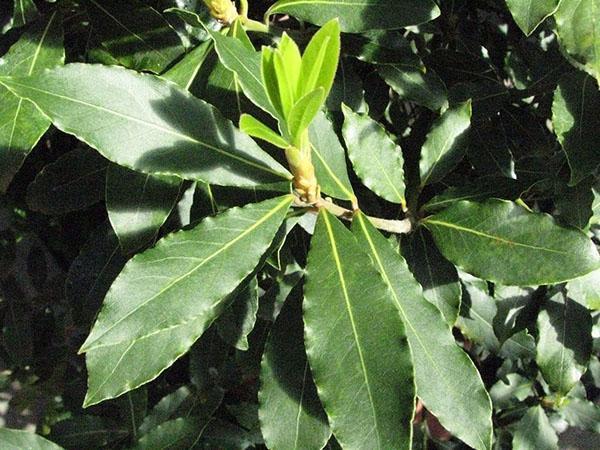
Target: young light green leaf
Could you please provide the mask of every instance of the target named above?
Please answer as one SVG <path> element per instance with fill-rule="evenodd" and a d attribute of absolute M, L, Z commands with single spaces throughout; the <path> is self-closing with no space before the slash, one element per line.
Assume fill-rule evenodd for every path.
<path fill-rule="evenodd" d="M 553 450 L 558 449 L 558 438 L 543 408 L 538 405 L 528 409 L 517 425 L 515 433 L 513 437 L 512 445 L 515 450 Z"/>
<path fill-rule="evenodd" d="M 335 1 L 327 0 L 279 0 L 267 11 L 266 16 L 285 13 L 302 20 L 321 25 L 334 18 L 339 18 L 341 30 L 345 32 L 356 33 L 374 29 L 396 29 L 411 25 L 416 25 L 432 20 L 440 15 L 440 10 L 432 0 L 339 0 Z"/>
<path fill-rule="evenodd" d="M 175 83 L 184 89 L 189 91 L 193 84 L 202 66 L 211 52 L 212 48 L 212 41 L 209 40 L 202 43 L 188 53 L 177 63 L 163 74 L 160 76 Z"/>
<path fill-rule="evenodd" d="M 270 104 L 277 114 L 275 117 L 285 117 L 279 86 L 279 82 L 275 65 L 276 51 L 270 47 L 263 47 L 261 54 L 261 64 L 260 69 L 262 84 L 267 94 Z"/>
<path fill-rule="evenodd" d="M 353 232 L 363 250 L 368 252 L 385 282 L 392 290 L 393 301 L 401 317 L 411 349 L 418 395 L 423 401 L 426 407 L 438 418 L 442 425 L 466 443 L 479 450 L 490 449 L 492 436 L 491 403 L 478 371 L 468 356 L 457 346 L 451 331 L 439 310 L 424 298 L 420 287 L 411 274 L 404 260 L 389 243 L 369 222 L 363 214 L 358 214 L 353 224 Z"/>
<path fill-rule="evenodd" d="M 34 105 L 16 96 L 0 83 L 0 134 L 0 165 L 2 169 L 0 176 L 0 194 L 6 190 L 13 177 L 17 173 L 26 157 L 50 125 L 50 121 L 40 113 Z M 62 64 L 64 60 L 62 17 L 56 12 L 49 16 L 47 20 L 36 23 L 11 47 L 7 54 L 0 58 L 0 76 L 27 76 L 38 73 L 47 68 Z"/>
<path fill-rule="evenodd" d="M 239 131 L 212 106 L 194 97 L 174 84 L 151 75 L 141 74 L 117 67 L 83 64 L 70 64 L 33 77 L 4 79 L 0 81 L 17 94 L 33 101 L 53 122 L 56 127 L 79 138 L 98 150 L 106 158 L 116 163 L 145 173 L 171 175 L 223 185 L 252 186 L 280 181 L 290 177 L 282 166 L 257 146 L 255 142 Z"/>
<path fill-rule="evenodd" d="M 357 174 L 366 186 L 382 198 L 394 203 L 405 204 L 404 192 L 405 188 L 402 153 L 399 147 L 390 139 L 382 125 L 376 122 L 366 115 L 355 113 L 343 105 L 344 118 L 343 134 L 350 159 Z"/>
<path fill-rule="evenodd" d="M 240 208 L 233 208 L 215 218 L 207 218 L 193 229 L 179 232 L 162 239 L 157 246 L 134 257 L 111 286 L 97 320 L 81 351 L 86 352 L 89 378 L 86 406 L 117 396 L 152 380 L 186 351 L 226 307 L 225 297 L 249 275 L 271 243 L 293 199 L 288 195 Z M 224 273 L 221 268 L 235 261 L 235 270 Z M 152 361 L 141 362 L 152 348 Z"/>
<path fill-rule="evenodd" d="M 296 102 L 292 108 L 287 119 L 287 124 L 289 133 L 293 141 L 297 143 L 302 135 L 307 129 L 314 118 L 319 111 L 324 101 L 323 88 L 320 87 L 305 95 Z"/>
<path fill-rule="evenodd" d="M 340 54 L 340 31 L 339 22 L 334 19 L 325 24 L 312 38 L 305 50 L 302 57 L 297 97 L 299 98 L 307 94 L 320 87 L 323 88 L 323 97 L 326 98 L 330 91 L 333 84 Z"/>
<path fill-rule="evenodd" d="M 600 93 L 596 80 L 582 72 L 573 72 L 562 77 L 555 92 L 552 108 L 552 119 L 554 128 L 562 147 L 566 154 L 571 171 L 570 185 L 575 185 L 595 171 L 600 166 L 600 150 L 597 144 L 597 131 L 600 127 L 600 115 L 596 112 L 600 111 Z M 600 49 L 600 36 L 597 43 Z M 600 12 L 600 2 L 597 10 Z"/>
<path fill-rule="evenodd" d="M 569 297 L 589 309 L 596 310 L 600 310 L 600 268 L 582 277 L 569 281 L 566 286 Z"/>
<path fill-rule="evenodd" d="M 547 18 L 555 12 L 559 4 L 559 0 L 506 0 L 507 5 L 515 21 L 519 27 L 527 36 L 531 35 L 536 28 Z"/>
<path fill-rule="evenodd" d="M 115 58 L 126 67 L 137 70 L 146 70 L 156 73 L 161 73 L 169 66 L 171 62 L 184 52 L 182 41 L 176 32 L 158 11 L 153 8 L 131 0 L 125 3 L 119 0 L 85 0 L 86 5 L 93 28 L 101 37 L 102 44 L 109 52 Z"/>
<path fill-rule="evenodd" d="M 290 144 L 277 133 L 254 117 L 248 114 L 242 114 L 240 118 L 240 130 L 253 137 L 266 141 L 279 148 L 286 149 Z"/>
<path fill-rule="evenodd" d="M 320 398 L 328 417 L 334 435 L 342 447 L 348 449 L 387 448 L 402 449 L 411 447 L 411 424 L 414 401 L 413 372 L 409 350 L 400 317 L 391 299 L 391 291 L 372 264 L 367 254 L 362 251 L 349 231 L 334 217 L 323 209 L 319 215 L 308 257 L 304 306 L 305 340 L 307 355 Z M 377 319 L 377 326 L 373 326 L 373 318 Z"/>
<path fill-rule="evenodd" d="M 589 312 L 581 305 L 558 292 L 545 303 L 537 318 L 538 333 L 536 361 L 544 378 L 551 388 L 561 394 L 565 396 L 579 380 L 587 367 L 592 349 L 592 319 Z"/>
<path fill-rule="evenodd" d="M 452 327 L 455 322 L 459 312 L 462 289 L 456 268 L 441 255 L 428 232 L 421 227 L 414 233 L 402 239 L 402 254 L 405 258 L 409 267 L 415 278 L 422 285 L 424 297 L 438 308 L 442 313 L 447 323 Z"/>
<path fill-rule="evenodd" d="M 154 240 L 174 207 L 179 195 L 182 184 L 182 180 L 176 177 L 153 175 L 136 172 L 121 166 L 111 164 L 108 169 L 106 176 L 106 207 L 111 224 L 117 235 L 125 253 L 132 253 Z"/>
<path fill-rule="evenodd" d="M 261 430 L 268 448 L 275 448 L 301 450 L 321 450 L 332 435 L 324 412 L 318 397 L 304 349 L 301 296 L 293 296 L 286 301 L 271 331 L 263 354 L 261 366 L 261 387 L 258 394 L 259 402 L 259 415 Z"/>
<path fill-rule="evenodd" d="M 561 0 L 558 9 L 554 15 L 557 31 L 562 47 L 571 58 L 571 62 L 575 62 L 577 66 L 587 71 L 600 83 L 600 23 L 597 19 L 600 12 L 600 0 Z"/>
<path fill-rule="evenodd" d="M 0 441 L 2 444 L 3 450 L 21 450 L 25 449 L 38 450 L 64 450 L 63 448 L 31 432 L 20 430 L 9 429 L 2 427 L 0 430 Z"/>
<path fill-rule="evenodd" d="M 466 153 L 466 137 L 471 121 L 471 101 L 447 110 L 433 125 L 421 150 L 420 170 L 422 186 L 439 181 L 457 165 Z"/>
<path fill-rule="evenodd" d="M 425 219 L 423 223 L 432 233 L 438 247 L 444 256 L 460 268 L 480 278 L 508 285 L 527 286 L 560 283 L 586 274 L 600 267 L 600 258 L 594 244 L 585 234 L 578 230 L 560 227 L 550 216 L 543 214 L 535 214 L 512 202 L 492 199 L 482 203 L 467 201 L 456 202 L 444 211 Z"/>
<path fill-rule="evenodd" d="M 275 51 L 273 57 L 273 65 L 277 81 L 276 86 L 278 87 L 280 102 L 281 100 L 282 113 L 284 117 L 288 117 L 291 109 L 296 101 L 297 97 L 298 82 L 301 68 L 301 57 L 299 49 L 293 40 L 285 32 L 278 47 Z"/>
<path fill-rule="evenodd" d="M 321 187 L 322 192 L 339 199 L 346 200 L 355 201 L 355 197 L 352 186 L 349 180 L 347 170 L 345 152 L 333 128 L 332 124 L 324 113 L 320 112 L 316 116 L 309 127 L 309 139 L 312 145 L 312 160 L 317 178 Z"/>

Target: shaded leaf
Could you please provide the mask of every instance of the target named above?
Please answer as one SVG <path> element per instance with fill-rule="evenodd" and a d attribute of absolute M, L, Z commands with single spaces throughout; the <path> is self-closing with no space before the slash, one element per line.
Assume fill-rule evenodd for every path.
<path fill-rule="evenodd" d="M 188 417 L 184 418 L 179 418 L 169 421 L 163 423 L 140 438 L 132 450 L 153 450 L 157 449 L 174 450 L 187 450 L 194 447 L 197 442 L 199 441 L 209 422 L 205 419 L 193 417 Z"/>
<path fill-rule="evenodd" d="M 12 17 L 9 23 L 3 27 L 2 32 L 4 33 L 12 29 L 21 27 L 25 25 L 39 17 L 39 13 L 33 0 L 13 0 L 13 12 Z"/>
<path fill-rule="evenodd" d="M 183 58 L 163 74 L 160 76 L 175 83 L 186 90 L 190 91 L 193 84 L 196 79 L 201 68 L 210 53 L 212 49 L 212 45 L 211 41 L 205 41 L 186 54 Z"/>
<path fill-rule="evenodd" d="M 255 326 L 258 309 L 258 284 L 255 276 L 247 283 L 233 299 L 231 305 L 223 313 L 216 322 L 217 329 L 219 334 L 224 341 L 238 349 L 244 351 L 249 350 L 248 336 Z"/>
<path fill-rule="evenodd" d="M 400 64 L 388 64 L 382 65 L 377 68 L 378 72 L 388 85 L 399 95 L 401 99 L 413 101 L 434 111 L 438 110 L 447 104 L 447 93 L 445 85 L 437 75 L 432 71 L 427 71 L 418 60 L 413 64 L 408 63 Z"/>
<path fill-rule="evenodd" d="M 536 450 L 543 449 L 547 450 L 558 449 L 558 438 L 546 414 L 541 406 L 535 406 L 528 409 L 526 413 L 517 425 L 512 443 L 515 450 Z"/>
<path fill-rule="evenodd" d="M 89 449 L 100 448 L 114 442 L 128 437 L 129 431 L 121 426 L 116 422 L 106 418 L 98 416 L 86 415 L 72 417 L 61 421 L 53 425 L 50 437 L 52 441 L 66 448 L 72 448 Z"/>
<path fill-rule="evenodd" d="M 5 450 L 21 450 L 25 449 L 32 450 L 61 450 L 63 448 L 33 433 L 25 431 L 5 428 L 0 428 L 0 440 Z"/>
<path fill-rule="evenodd" d="M 582 277 L 577 278 L 568 282 L 566 286 L 567 291 L 570 298 L 589 309 L 596 310 L 600 310 L 600 268 Z"/>

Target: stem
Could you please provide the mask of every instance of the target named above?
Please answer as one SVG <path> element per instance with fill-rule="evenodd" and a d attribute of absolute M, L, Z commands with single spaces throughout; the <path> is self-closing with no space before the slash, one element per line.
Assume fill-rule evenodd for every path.
<path fill-rule="evenodd" d="M 240 6 L 239 13 L 243 18 L 247 18 L 248 12 L 248 0 L 240 0 Z"/>
<path fill-rule="evenodd" d="M 269 33 L 269 26 L 261 22 L 246 18 L 243 23 L 246 29 L 246 30 L 251 31 L 265 33 Z"/>

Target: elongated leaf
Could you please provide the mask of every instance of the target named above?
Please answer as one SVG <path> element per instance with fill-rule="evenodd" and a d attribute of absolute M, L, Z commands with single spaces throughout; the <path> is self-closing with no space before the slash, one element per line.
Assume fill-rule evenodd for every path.
<path fill-rule="evenodd" d="M 586 75 L 582 72 L 574 72 L 562 77 L 555 92 L 552 110 L 552 118 L 555 131 L 566 155 L 571 169 L 571 177 L 570 184 L 575 185 L 597 169 L 600 164 L 600 150 L 597 144 L 597 131 L 600 127 L 600 116 L 596 113 L 600 108 L 600 92 L 596 83 L 592 77 Z M 600 11 L 600 4 L 597 10 Z"/>
<path fill-rule="evenodd" d="M 439 310 L 424 298 L 420 287 L 411 274 L 404 260 L 369 222 L 364 215 L 359 214 L 353 224 L 353 232 L 361 247 L 368 252 L 387 285 L 391 288 L 393 300 L 403 322 L 411 350 L 417 387 L 417 395 L 421 398 L 428 409 L 438 418 L 441 424 L 466 443 L 479 450 L 491 448 L 492 429 L 491 414 L 491 403 L 480 376 L 470 358 L 457 346 L 451 331 Z"/>
<path fill-rule="evenodd" d="M 109 290 L 97 320 L 81 351 L 86 352 L 89 378 L 86 405 L 95 404 L 105 399 L 117 396 L 155 378 L 187 350 L 222 311 L 226 305 L 225 298 L 255 267 L 263 253 L 267 250 L 291 203 L 291 196 L 285 196 L 241 208 L 234 208 L 215 218 L 206 219 L 193 229 L 173 234 L 159 241 L 156 247 L 138 255 L 131 260 Z M 235 271 L 222 271 L 227 266 L 235 267 Z M 154 356 L 150 361 L 146 357 L 150 350 Z"/>
<path fill-rule="evenodd" d="M 116 441 L 127 439 L 129 432 L 126 428 L 117 422 L 104 417 L 88 415 L 82 415 L 80 416 L 75 416 L 52 425 L 52 432 L 50 436 L 53 442 L 57 443 L 67 448 L 99 448 L 112 444 Z"/>
<path fill-rule="evenodd" d="M 590 314 L 585 308 L 559 292 L 550 298 L 539 313 L 537 323 L 539 331 L 536 360 L 544 378 L 552 389 L 564 395 L 569 392 L 585 371 L 592 351 L 592 341 L 591 337 L 592 321 Z"/>
<path fill-rule="evenodd" d="M 459 106 L 447 110 L 433 125 L 421 150 L 420 172 L 422 186 L 439 181 L 457 165 L 466 153 L 466 136 L 471 122 L 471 103 L 468 102 Z"/>
<path fill-rule="evenodd" d="M 342 107 L 345 119 L 343 129 L 344 138 L 350 159 L 357 174 L 366 186 L 382 198 L 394 203 L 405 204 L 404 191 L 405 187 L 404 182 L 403 159 L 401 150 L 389 137 L 382 126 L 367 116 L 355 113 L 346 107 Z"/>
<path fill-rule="evenodd" d="M 207 426 L 210 422 L 205 419 L 193 417 L 181 417 L 161 424 L 140 438 L 132 450 L 177 449 L 188 449 L 194 447 L 201 437 Z"/>
<path fill-rule="evenodd" d="M 411 235 L 402 240 L 402 252 L 413 275 L 423 288 L 423 296 L 438 308 L 442 313 L 447 323 L 452 326 L 456 320 L 460 306 L 461 294 L 461 287 L 456 269 L 453 265 L 440 254 L 431 237 L 426 231 L 421 228 Z"/>
<path fill-rule="evenodd" d="M 126 253 L 132 253 L 155 239 L 159 230 L 165 222 L 174 207 L 180 191 L 182 180 L 176 177 L 152 175 L 138 172 L 116 165 L 111 165 L 108 169 L 106 179 L 106 206 L 110 222 L 118 237 L 122 247 Z"/>
<path fill-rule="evenodd" d="M 593 310 L 600 310 L 600 269 L 598 269 L 585 276 L 571 280 L 566 287 L 570 298 L 571 298 L 582 305 Z"/>
<path fill-rule="evenodd" d="M 481 203 L 466 201 L 457 202 L 442 212 L 425 219 L 423 223 L 432 233 L 438 247 L 444 256 L 456 265 L 477 277 L 507 285 L 529 286 L 562 282 L 584 275 L 596 269 L 600 264 L 600 258 L 592 241 L 580 231 L 561 227 L 548 215 L 532 213 L 512 202 L 497 200 L 489 200 Z"/>
<path fill-rule="evenodd" d="M 378 67 L 378 72 L 388 85 L 404 99 L 409 100 L 435 111 L 447 104 L 447 91 L 445 85 L 437 75 L 432 71 L 427 71 L 418 61 L 414 64 L 405 63 L 401 64 L 386 64 Z"/>
<path fill-rule="evenodd" d="M 323 112 L 319 112 L 309 127 L 309 136 L 312 147 L 312 160 L 317 178 L 323 192 L 336 198 L 344 200 L 354 200 L 355 197 L 352 186 L 349 180 L 346 164 L 345 152 L 333 128 L 332 124 Z"/>
<path fill-rule="evenodd" d="M 259 120 L 248 114 L 242 114 L 240 118 L 240 130 L 251 136 L 268 142 L 280 148 L 286 149 L 290 144 L 277 133 L 261 122 Z"/>
<path fill-rule="evenodd" d="M 557 32 L 562 46 L 577 65 L 587 71 L 600 82 L 600 23 L 597 19 L 600 12 L 600 0 L 562 0 L 554 16 L 556 22 Z"/>
<path fill-rule="evenodd" d="M 413 377 L 409 351 L 399 314 L 391 300 L 391 293 L 372 264 L 367 254 L 363 253 L 350 233 L 338 220 L 323 210 L 319 215 L 308 258 L 304 306 L 305 339 L 306 349 L 316 386 L 334 435 L 342 447 L 348 449 L 383 448 L 410 448 L 411 423 L 414 398 Z M 373 326 L 373 317 L 377 317 L 377 327 Z"/>
<path fill-rule="evenodd" d="M 560 0 L 506 0 L 507 5 L 515 21 L 522 31 L 528 36 L 548 17 L 552 15 L 556 10 Z"/>
<path fill-rule="evenodd" d="M 21 450 L 25 449 L 32 450 L 63 450 L 61 447 L 33 433 L 25 431 L 4 428 L 0 428 L 0 441 L 2 444 L 4 450 Z"/>
<path fill-rule="evenodd" d="M 262 433 L 268 448 L 275 448 L 301 450 L 322 449 L 331 435 L 327 419 L 319 400 L 303 344 L 303 332 L 301 296 L 290 297 L 284 305 L 268 338 L 261 364 L 261 388 L 259 392 L 259 415 Z"/>
<path fill-rule="evenodd" d="M 159 12 L 134 0 L 124 2 L 120 0 L 85 0 L 91 21 L 95 31 L 100 34 L 103 46 L 122 64 L 129 68 L 137 70 L 146 70 L 159 73 L 165 70 L 173 60 L 183 53 L 184 49 L 181 40 L 175 31 Z"/>
<path fill-rule="evenodd" d="M 73 211 L 83 209 L 104 199 L 106 170 L 109 162 L 94 150 L 87 147 L 82 147 L 67 153 L 43 169 L 29 186 L 27 192 L 27 203 L 31 209 L 48 214 L 63 214 Z"/>
<path fill-rule="evenodd" d="M 323 88 L 319 87 L 298 100 L 291 109 L 287 122 L 289 131 L 292 139 L 297 140 L 300 136 L 308 127 L 320 109 L 324 101 Z"/>
<path fill-rule="evenodd" d="M 328 0 L 279 0 L 267 11 L 266 15 L 286 13 L 298 18 L 321 26 L 333 18 L 339 18 L 341 31 L 358 33 L 364 31 L 374 29 L 395 29 L 411 25 L 415 25 L 432 20 L 440 15 L 440 10 L 432 0 L 338 0 L 334 1 Z"/>
<path fill-rule="evenodd" d="M 190 91 L 193 84 L 202 66 L 206 60 L 212 49 L 212 41 L 206 41 L 196 47 L 187 54 L 176 64 L 163 74 L 160 76 L 175 83 L 184 89 Z"/>
<path fill-rule="evenodd" d="M 219 318 L 216 323 L 218 333 L 224 341 L 238 349 L 244 351 L 249 350 L 248 336 L 253 329 L 256 322 L 259 303 L 258 294 L 258 283 L 254 276 L 241 290 L 235 297 L 229 307 Z"/>
<path fill-rule="evenodd" d="M 34 77 L 0 80 L 17 94 L 34 101 L 59 129 L 75 135 L 97 149 L 108 159 L 118 164 L 146 173 L 172 175 L 224 185 L 249 186 L 279 181 L 288 176 L 285 169 L 247 137 L 241 133 L 214 108 L 171 83 L 150 75 L 146 75 L 116 67 L 82 64 L 71 64 Z"/>
<path fill-rule="evenodd" d="M 0 165 L 3 169 L 0 173 L 0 193 L 5 191 L 26 157 L 50 125 L 50 121 L 38 111 L 33 104 L 16 96 L 0 84 L 0 134 Z M 62 19 L 58 13 L 53 13 L 46 21 L 42 21 L 36 24 L 22 36 L 0 60 L 0 76 L 26 76 L 37 73 L 46 68 L 52 67 L 63 63 L 64 59 Z"/>
<path fill-rule="evenodd" d="M 538 405 L 528 409 L 526 413 L 517 425 L 512 443 L 514 450 L 551 450 L 558 449 L 558 438 L 543 408 Z"/>

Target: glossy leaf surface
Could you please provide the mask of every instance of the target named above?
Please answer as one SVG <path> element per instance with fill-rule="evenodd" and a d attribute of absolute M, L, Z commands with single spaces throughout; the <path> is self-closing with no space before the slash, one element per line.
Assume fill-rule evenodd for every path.
<path fill-rule="evenodd" d="M 548 17 L 554 13 L 559 3 L 559 0 L 506 0 L 507 5 L 515 21 L 521 29 L 526 35 L 530 35 L 537 27 L 542 22 Z"/>

